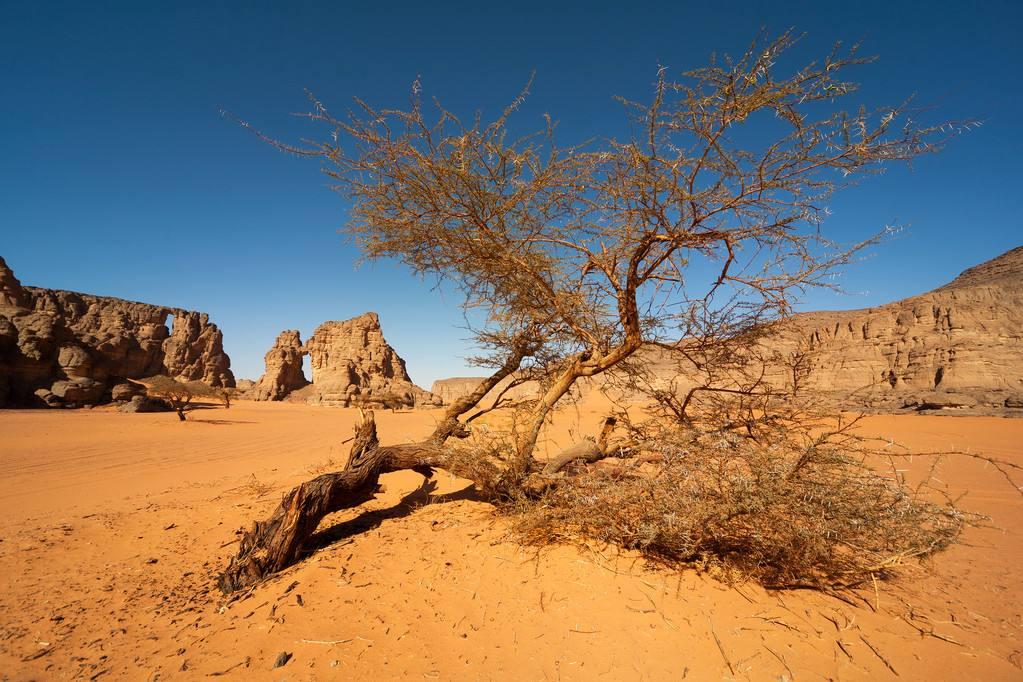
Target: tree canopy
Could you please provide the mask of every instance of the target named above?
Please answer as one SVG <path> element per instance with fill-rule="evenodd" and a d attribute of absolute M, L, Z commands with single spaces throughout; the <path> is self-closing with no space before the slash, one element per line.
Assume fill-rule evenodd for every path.
<path fill-rule="evenodd" d="M 350 114 L 339 118 L 313 96 L 309 120 L 327 126 L 326 140 L 295 145 L 269 140 L 288 152 L 321 159 L 337 190 L 352 198 L 353 207 L 346 231 L 368 258 L 393 258 L 417 273 L 454 282 L 465 295 L 465 306 L 485 310 L 487 322 L 479 335 L 506 356 L 509 345 L 524 336 L 536 342 L 533 354 L 546 360 L 551 389 L 537 404 L 532 432 L 576 378 L 598 374 L 618 365 L 646 343 L 674 346 L 679 339 L 721 343 L 790 313 L 795 299 L 809 286 L 830 286 L 830 275 L 866 242 L 839 247 L 821 235 L 830 194 L 862 176 L 936 150 L 961 126 L 917 124 L 909 102 L 876 111 L 840 108 L 858 89 L 846 72 L 871 60 L 839 45 L 824 59 L 790 70 L 781 66 L 798 37 L 789 31 L 774 40 L 757 40 L 737 59 L 724 58 L 675 78 L 661 66 L 649 102 L 621 101 L 634 133 L 624 140 L 611 137 L 573 146 L 559 146 L 550 116 L 536 133 L 513 137 L 508 124 L 528 94 L 529 86 L 495 119 L 487 123 L 478 115 L 468 124 L 436 102 L 429 116 L 416 80 L 408 110 L 376 109 L 358 99 Z M 701 276 L 694 264 L 714 263 L 714 276 Z M 534 432 L 519 443 L 524 453 L 536 442 Z M 756 121 L 758 138 L 750 143 L 748 129 Z"/>

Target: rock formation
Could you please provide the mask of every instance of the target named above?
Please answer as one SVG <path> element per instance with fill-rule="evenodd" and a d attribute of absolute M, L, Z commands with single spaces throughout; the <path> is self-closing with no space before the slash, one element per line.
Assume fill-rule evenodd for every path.
<path fill-rule="evenodd" d="M 303 346 L 296 331 L 283 332 L 266 355 L 266 371 L 250 395 L 258 400 L 280 400 L 286 397 L 290 400 L 330 405 L 348 406 L 358 404 L 373 404 L 410 406 L 440 404 L 440 399 L 415 385 L 407 373 L 405 362 L 384 339 L 377 314 L 370 312 L 346 321 L 329 321 L 321 324 Z M 298 385 L 307 383 L 302 373 L 302 357 L 305 353 L 311 357 L 312 383 L 303 389 Z"/>
<path fill-rule="evenodd" d="M 223 334 L 215 324 L 210 323 L 206 313 L 180 310 L 175 310 L 171 334 L 163 344 L 164 360 L 168 375 L 187 380 L 197 380 L 215 387 L 226 386 L 234 386 L 234 379 L 230 369 L 230 360 L 223 349 Z"/>
<path fill-rule="evenodd" d="M 805 353 L 809 370 L 804 385 L 841 407 L 879 411 L 957 409 L 991 413 L 1023 408 L 1023 247 L 1018 247 L 988 262 L 969 269 L 948 284 L 928 293 L 869 309 L 847 311 L 802 313 L 795 315 L 765 342 L 768 349 L 784 354 Z M 637 356 L 666 386 L 673 380 L 680 391 L 691 387 L 687 373 L 657 349 L 645 349 Z M 449 402 L 471 391 L 481 379 L 455 378 L 436 381 L 432 390 Z M 783 370 L 772 368 L 767 375 L 778 381 Z M 584 394 L 593 387 L 580 381 L 580 392 Z"/>
<path fill-rule="evenodd" d="M 840 403 L 854 407 L 887 410 L 900 408 L 933 409 L 944 407 L 988 407 L 1006 406 L 1023 394 L 1023 246 L 968 270 L 950 283 L 931 292 L 875 308 L 853 311 L 808 313 L 795 316 L 793 322 L 811 363 L 810 386 L 833 396 Z"/>
<path fill-rule="evenodd" d="M 281 400 L 294 390 L 300 389 L 309 383 L 303 373 L 303 358 L 304 352 L 299 332 L 295 330 L 281 332 L 273 346 L 265 355 L 265 372 L 256 384 L 246 392 L 251 399 L 264 401 L 269 400 L 274 401 Z"/>
<path fill-rule="evenodd" d="M 444 404 L 449 404 L 461 397 L 470 394 L 486 377 L 452 377 L 450 378 L 435 380 L 432 385 L 430 391 L 442 400 Z"/>
<path fill-rule="evenodd" d="M 165 374 L 188 381 L 199 380 L 214 386 L 234 386 L 234 380 L 220 330 L 204 314 L 112 298 L 74 292 L 21 286 L 4 261 L 0 258 L 0 406 L 45 404 L 51 406 L 93 404 L 114 399 L 129 399 L 136 392 L 123 386 L 125 379 Z M 169 330 L 165 322 L 173 314 L 173 331 Z"/>
<path fill-rule="evenodd" d="M 0 307 L 26 307 L 28 304 L 21 285 L 19 281 L 7 265 L 4 259 L 0 256 Z"/>

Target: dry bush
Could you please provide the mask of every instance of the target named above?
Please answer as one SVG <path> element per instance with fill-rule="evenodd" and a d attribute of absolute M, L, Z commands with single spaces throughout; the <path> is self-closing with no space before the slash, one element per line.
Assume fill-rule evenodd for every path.
<path fill-rule="evenodd" d="M 370 395 L 360 394 L 352 396 L 349 402 L 349 406 L 354 407 L 391 409 L 391 412 L 412 406 L 414 402 L 410 395 L 404 395 L 391 392 Z"/>
<path fill-rule="evenodd" d="M 274 483 L 265 483 L 259 480 L 254 473 L 250 473 L 250 479 L 245 483 L 239 489 L 256 498 L 260 498 L 272 491 L 274 488 Z"/>
<path fill-rule="evenodd" d="M 759 442 L 730 431 L 707 433 L 681 427 L 664 431 L 644 448 L 661 460 L 636 466 L 591 468 L 579 475 L 569 477 L 537 499 L 518 498 L 508 509 L 516 514 L 516 528 L 526 541 L 536 544 L 592 539 L 644 553 L 647 557 L 671 564 L 692 564 L 714 569 L 717 574 L 748 577 L 770 587 L 842 587 L 887 575 L 907 559 L 925 557 L 954 544 L 964 526 L 981 520 L 962 511 L 927 483 L 912 488 L 895 473 L 886 474 L 872 467 L 866 450 L 833 435 L 802 444 L 787 436 L 781 427 Z"/>
<path fill-rule="evenodd" d="M 605 448 L 605 456 L 589 465 L 578 462 L 551 479 L 516 463 L 510 443 L 492 439 L 465 445 L 452 463 L 513 518 L 513 527 L 522 540 L 532 545 L 595 541 L 642 552 L 646 557 L 667 565 L 699 567 L 725 579 L 751 579 L 769 587 L 840 588 L 892 575 L 905 562 L 930 556 L 956 542 L 965 526 L 981 523 L 984 517 L 962 511 L 929 474 L 913 485 L 898 471 L 890 445 L 857 435 L 858 418 L 844 419 L 818 407 L 817 398 L 800 390 L 806 357 L 793 354 L 785 367 L 774 353 L 767 358 L 748 345 L 731 348 L 731 373 L 695 384 L 705 390 L 675 389 L 672 381 L 655 386 L 637 374 L 631 388 L 652 398 L 639 418 L 625 409 L 617 414 L 617 426 L 626 436 Z M 782 381 L 765 382 L 764 362 L 770 363 Z"/>

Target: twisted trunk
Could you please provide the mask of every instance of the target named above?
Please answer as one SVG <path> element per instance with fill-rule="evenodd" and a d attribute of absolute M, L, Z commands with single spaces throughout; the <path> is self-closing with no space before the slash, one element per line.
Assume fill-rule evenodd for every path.
<path fill-rule="evenodd" d="M 226 593 L 249 586 L 298 561 L 304 546 L 324 516 L 339 510 L 357 506 L 371 499 L 377 490 L 380 474 L 405 469 L 413 469 L 428 477 L 432 475 L 432 468 L 443 464 L 445 458 L 439 447 L 428 443 L 388 446 L 379 446 L 373 412 L 368 412 L 363 422 L 358 425 L 349 460 L 343 471 L 324 474 L 304 483 L 290 491 L 270 518 L 264 521 L 257 521 L 242 537 L 238 553 L 218 579 L 218 585 Z"/>

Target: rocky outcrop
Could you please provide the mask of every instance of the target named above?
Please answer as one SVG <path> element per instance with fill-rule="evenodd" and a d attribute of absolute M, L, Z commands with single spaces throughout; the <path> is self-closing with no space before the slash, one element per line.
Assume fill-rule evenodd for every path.
<path fill-rule="evenodd" d="M 0 307 L 27 307 L 27 302 L 23 290 L 19 281 L 7 265 L 4 259 L 0 256 Z"/>
<path fill-rule="evenodd" d="M 272 401 L 282 400 L 290 393 L 309 384 L 303 373 L 303 360 L 304 352 L 299 332 L 295 330 L 288 330 L 281 333 L 265 356 L 266 370 L 258 382 L 247 391 L 247 397 L 255 400 Z"/>
<path fill-rule="evenodd" d="M 223 335 L 217 326 L 209 322 L 208 314 L 181 310 L 175 310 L 171 334 L 163 344 L 164 362 L 168 375 L 188 381 L 200 381 L 214 387 L 234 386 L 234 378 L 230 368 L 230 360 L 223 348 Z"/>
<path fill-rule="evenodd" d="M 126 400 L 132 395 L 122 387 L 126 379 L 165 374 L 187 381 L 198 380 L 213 386 L 234 386 L 229 359 L 223 349 L 223 334 L 204 314 L 83 293 L 22 286 L 0 259 L 0 401 L 0 405 L 80 405 L 107 402 L 115 397 Z M 167 327 L 167 319 L 173 315 L 173 331 Z"/>
<path fill-rule="evenodd" d="M 345 321 L 329 321 L 320 325 L 303 346 L 297 331 L 284 331 L 266 355 L 266 373 L 247 395 L 259 400 L 287 400 L 329 405 L 349 406 L 354 405 L 410 406 L 440 405 L 439 398 L 415 385 L 407 373 L 405 362 L 385 340 L 376 313 L 370 312 Z M 307 354 L 311 357 L 312 383 L 307 382 L 302 372 L 302 357 Z"/>
<path fill-rule="evenodd" d="M 129 400 L 118 407 L 119 411 L 129 413 L 169 412 L 173 410 L 171 404 L 164 399 L 140 395 L 136 395 Z"/>
<path fill-rule="evenodd" d="M 304 396 L 306 400 L 328 404 L 346 405 L 379 402 L 409 406 L 439 404 L 439 399 L 414 384 L 407 372 L 405 362 L 384 339 L 377 313 L 369 312 L 358 317 L 343 321 L 331 321 L 321 324 L 307 341 L 304 347 L 311 360 L 313 392 Z"/>

